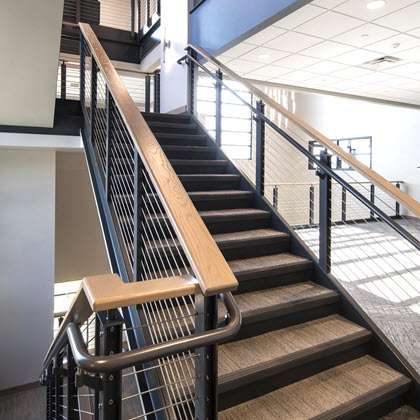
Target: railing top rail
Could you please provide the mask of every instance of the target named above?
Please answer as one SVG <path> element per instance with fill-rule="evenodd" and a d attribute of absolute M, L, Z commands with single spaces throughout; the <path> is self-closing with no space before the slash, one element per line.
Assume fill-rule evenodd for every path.
<path fill-rule="evenodd" d="M 299 186 L 309 186 L 314 185 L 314 183 L 308 182 L 297 182 L 295 183 L 267 183 L 264 185 L 269 186 L 284 186 L 288 185 Z M 356 182 L 355 181 L 351 182 L 347 181 L 348 184 L 353 185 L 369 185 L 373 183 L 368 181 Z M 404 184 L 404 182 L 402 181 L 388 181 L 392 183 Z M 333 184 L 339 184 L 338 182 L 334 182 Z"/>
<path fill-rule="evenodd" d="M 105 79 L 111 93 L 132 138 L 134 144 L 153 183 L 195 275 L 200 285 L 202 293 L 207 296 L 235 290 L 239 284 L 236 279 L 180 181 L 148 125 L 141 114 L 89 24 L 79 23 L 81 32 L 88 43 L 95 60 Z"/>
<path fill-rule="evenodd" d="M 248 81 L 238 75 L 203 49 L 195 45 L 190 44 L 187 48 L 193 50 L 220 69 L 232 79 L 239 82 L 266 104 L 295 123 L 301 129 L 312 138 L 345 161 L 348 165 L 390 196 L 404 207 L 420 218 L 420 203 L 403 191 L 398 188 L 373 170 L 365 165 L 350 154 L 346 152 L 339 146 L 326 137 L 288 110 L 275 101 Z"/>
<path fill-rule="evenodd" d="M 44 368 L 49 364 L 51 360 L 61 349 L 63 342 L 66 338 L 66 332 L 67 326 L 71 323 L 80 324 L 84 322 L 90 317 L 92 313 L 112 309 L 166 299 L 174 298 L 192 294 L 200 293 L 200 287 L 196 279 L 189 275 L 172 277 L 131 283 L 124 283 L 117 274 L 109 274 L 84 278 L 78 291 L 72 302 L 44 360 Z"/>

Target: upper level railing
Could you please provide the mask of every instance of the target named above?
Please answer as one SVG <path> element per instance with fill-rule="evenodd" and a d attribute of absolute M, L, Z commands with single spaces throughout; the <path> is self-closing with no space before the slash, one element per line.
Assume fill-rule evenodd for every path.
<path fill-rule="evenodd" d="M 215 375 L 212 345 L 233 336 L 240 327 L 240 316 L 230 291 L 237 289 L 237 281 L 125 85 L 88 24 L 80 24 L 81 35 L 80 82 L 80 100 L 85 122 L 84 142 L 98 201 L 103 203 L 103 219 L 113 233 L 112 246 L 119 257 L 119 273 L 127 285 L 109 284 L 108 276 L 86 281 L 63 321 L 45 360 L 44 369 L 52 395 L 49 406 L 54 410 L 54 418 L 58 418 L 63 405 L 58 392 L 65 375 L 72 394 L 77 387 L 78 409 L 95 417 L 118 419 L 121 412 L 121 378 L 135 376 L 141 391 L 123 399 L 132 401 L 141 399 L 146 411 L 137 417 L 158 418 L 207 418 L 210 411 L 215 411 L 216 401 L 204 379 Z M 226 304 L 228 316 L 221 326 L 217 313 L 218 295 Z M 128 351 L 121 353 L 124 343 L 114 334 L 123 328 L 125 324 Z M 121 373 L 127 367 L 135 368 L 135 374 Z M 79 369 L 75 381 L 71 382 L 76 365 Z M 90 395 L 89 404 L 83 405 L 84 395 Z M 66 415 L 74 417 L 74 406 Z M 91 389 L 83 395 L 83 386 Z"/>
<path fill-rule="evenodd" d="M 290 230 L 294 232 L 312 253 L 324 271 L 337 279 L 337 286 L 347 290 L 365 311 L 410 361 L 401 338 L 401 330 L 409 333 L 420 293 L 420 212 L 420 204 L 405 192 L 345 151 L 334 142 L 328 139 L 248 81 L 244 79 L 201 48 L 190 45 L 186 56 L 178 60 L 181 65 L 188 63 L 190 78 L 189 109 L 214 138 L 216 142 L 253 186 L 264 201 L 278 211 L 279 217 Z M 397 315 L 400 323 L 398 331 L 393 323 Z M 337 162 L 345 162 L 350 167 L 346 170 Z"/>

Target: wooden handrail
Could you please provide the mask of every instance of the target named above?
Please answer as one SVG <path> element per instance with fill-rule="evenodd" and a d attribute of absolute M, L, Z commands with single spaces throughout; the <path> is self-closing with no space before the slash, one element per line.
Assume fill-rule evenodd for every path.
<path fill-rule="evenodd" d="M 165 210 L 170 220 L 193 271 L 200 285 L 202 293 L 206 296 L 218 294 L 227 291 L 231 291 L 237 289 L 238 283 L 235 277 L 184 188 L 148 125 L 141 114 L 89 24 L 81 23 L 79 25 L 82 33 L 89 45 L 90 49 L 105 80 L 130 134 L 134 144 L 150 177 Z"/>
<path fill-rule="evenodd" d="M 63 321 L 60 326 L 56 335 L 44 360 L 44 364 L 47 361 L 55 350 L 56 345 L 65 333 L 67 325 L 72 322 L 81 324 L 88 320 L 92 313 L 111 309 L 184 296 L 201 292 L 200 286 L 195 278 L 189 275 L 164 278 L 125 284 L 117 274 L 102 275 L 84 278 L 76 295 Z"/>
<path fill-rule="evenodd" d="M 191 44 L 187 47 L 193 50 L 213 64 L 234 80 L 239 82 L 266 104 L 295 123 L 301 129 L 312 138 L 346 162 L 350 167 L 365 177 L 371 182 L 383 191 L 391 196 L 395 200 L 418 217 L 420 217 L 420 203 L 406 193 L 399 189 L 373 170 L 365 165 L 319 132 L 268 96 L 245 79 L 238 75 L 200 47 Z"/>

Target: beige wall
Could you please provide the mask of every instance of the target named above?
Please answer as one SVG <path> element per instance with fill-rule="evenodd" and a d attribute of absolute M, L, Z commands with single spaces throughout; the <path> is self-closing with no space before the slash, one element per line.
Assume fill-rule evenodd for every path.
<path fill-rule="evenodd" d="M 110 270 L 100 224 L 85 158 L 83 150 L 76 152 L 57 152 L 56 159 L 56 218 L 55 241 L 55 281 L 59 282 L 80 279 L 87 276 L 109 273 Z"/>
<path fill-rule="evenodd" d="M 53 336 L 54 243 L 55 201 L 55 151 L 37 151 L 0 149 L 0 307 L 0 390 L 36 381 L 41 371 L 42 362 Z"/>
<path fill-rule="evenodd" d="M 58 64 L 63 6 L 63 0 L 1 0 L 0 5 L 0 48 L 2 55 L 0 71 L 0 90 L 1 94 L 0 109 L 0 125 L 11 125 L 52 127 L 54 115 Z"/>

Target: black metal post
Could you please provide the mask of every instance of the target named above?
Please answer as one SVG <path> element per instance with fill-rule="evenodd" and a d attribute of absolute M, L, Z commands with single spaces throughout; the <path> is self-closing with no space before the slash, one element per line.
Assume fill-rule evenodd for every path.
<path fill-rule="evenodd" d="M 344 223 L 347 219 L 347 191 L 343 185 L 342 190 L 342 201 L 341 218 Z"/>
<path fill-rule="evenodd" d="M 375 185 L 373 184 L 371 184 L 370 189 L 370 200 L 373 205 L 375 202 Z M 375 214 L 371 209 L 370 214 L 370 218 L 373 219 L 375 218 Z"/>
<path fill-rule="evenodd" d="M 276 208 L 274 209 L 278 209 L 278 188 L 276 185 L 273 189 L 273 206 Z"/>
<path fill-rule="evenodd" d="M 47 384 L 47 420 L 49 420 L 53 419 L 53 407 L 54 389 L 54 385 L 55 383 L 52 372 L 52 365 L 50 365 L 47 370 L 47 374 L 46 378 Z"/>
<path fill-rule="evenodd" d="M 76 23 L 79 23 L 81 19 L 81 0 L 76 0 Z"/>
<path fill-rule="evenodd" d="M 121 399 L 122 371 L 108 373 L 101 375 L 103 380 L 103 390 L 99 392 L 99 418 L 102 420 L 117 420 L 121 419 Z M 109 355 L 121 353 L 122 349 L 122 326 L 124 322 L 122 317 L 117 309 L 100 312 L 97 315 L 99 319 L 101 332 L 100 337 L 100 355 Z"/>
<path fill-rule="evenodd" d="M 160 73 L 159 71 L 155 71 L 154 76 L 154 111 L 155 113 L 159 113 L 160 111 Z"/>
<path fill-rule="evenodd" d="M 62 61 L 61 68 L 61 99 L 66 99 L 66 62 L 64 61 Z"/>
<path fill-rule="evenodd" d="M 54 366 L 55 388 L 55 418 L 60 419 L 63 414 L 64 403 L 63 405 L 64 400 L 63 395 L 64 392 L 63 387 L 63 376 L 62 372 L 63 360 L 63 353 L 59 353 L 54 360 Z"/>
<path fill-rule="evenodd" d="M 400 217 L 401 216 L 400 213 L 400 204 L 397 200 L 396 202 L 395 209 L 396 214 L 395 215 L 396 217 Z M 400 189 L 401 187 L 400 183 L 397 182 L 396 185 L 396 187 Z"/>
<path fill-rule="evenodd" d="M 147 74 L 145 78 L 145 112 L 150 112 L 150 86 L 151 78 L 149 74 Z"/>
<path fill-rule="evenodd" d="M 309 191 L 309 224 L 310 226 L 314 225 L 314 208 L 315 192 L 314 185 L 311 185 Z"/>
<path fill-rule="evenodd" d="M 189 86 L 188 105 L 188 109 L 192 115 L 193 114 L 194 114 L 195 109 L 194 108 L 196 89 L 195 72 L 195 66 L 194 62 L 190 61 L 188 61 L 189 69 Z M 189 52 L 190 56 L 194 59 L 198 58 L 197 57 L 197 53 L 193 50 L 190 49 Z"/>
<path fill-rule="evenodd" d="M 110 176 L 111 150 L 112 138 L 111 133 L 112 129 L 111 124 L 113 101 L 112 96 L 109 90 L 108 86 L 106 86 L 106 153 L 105 176 L 105 190 L 107 201 L 111 200 L 110 199 Z"/>
<path fill-rule="evenodd" d="M 319 247 L 319 261 L 321 268 L 325 270 L 327 273 L 331 271 L 331 220 L 332 212 L 331 189 L 332 185 L 330 176 L 322 170 L 319 170 L 318 174 L 320 179 L 319 184 L 320 184 L 319 201 Z M 331 167 L 331 156 L 326 151 L 322 151 L 320 155 L 320 160 L 329 167 Z"/>
<path fill-rule="evenodd" d="M 216 118 L 215 125 L 215 137 L 216 143 L 219 147 L 221 146 L 222 124 L 222 88 L 221 84 L 216 82 L 216 87 L 215 85 L 216 93 L 216 101 L 215 120 Z M 219 80 L 223 80 L 223 73 L 219 70 L 216 71 L 216 76 Z"/>
<path fill-rule="evenodd" d="M 265 123 L 258 115 L 256 118 L 256 190 L 259 195 L 264 196 L 264 188 L 265 166 Z M 264 114 L 265 106 L 261 100 L 256 103 L 257 110 Z"/>
<path fill-rule="evenodd" d="M 135 9 L 136 0 L 131 0 L 130 7 L 130 34 L 131 38 L 134 38 L 135 36 L 135 21 L 136 7 Z"/>
<path fill-rule="evenodd" d="M 157 12 L 158 16 L 161 16 L 161 0 L 157 0 Z"/>
<path fill-rule="evenodd" d="M 77 370 L 72 351 L 71 350 L 70 344 L 68 344 L 66 349 L 67 359 L 67 414 L 66 416 L 68 420 L 76 420 L 77 416 L 74 410 L 77 409 L 77 389 L 75 383 L 75 375 Z"/>
<path fill-rule="evenodd" d="M 133 240 L 134 248 L 133 280 L 134 281 L 141 281 L 141 272 L 142 250 L 143 245 L 142 238 L 142 214 L 141 207 L 142 209 L 143 186 L 143 175 L 142 170 L 143 166 L 137 150 L 135 150 L 134 173 L 134 242 Z"/>
<path fill-rule="evenodd" d="M 150 4 L 150 0 L 146 0 L 146 23 L 149 28 L 151 25 L 151 14 L 150 9 L 151 11 Z"/>
<path fill-rule="evenodd" d="M 84 43 L 84 39 L 83 34 L 80 34 L 80 94 L 79 96 L 82 109 L 84 109 L 84 100 L 85 80 L 85 60 Z"/>
<path fill-rule="evenodd" d="M 90 115 L 90 138 L 93 145 L 95 141 L 94 134 L 94 125 L 96 105 L 97 83 L 97 64 L 92 54 L 91 57 L 91 92 Z"/>
<path fill-rule="evenodd" d="M 200 420 L 210 420 L 217 419 L 218 408 L 217 397 L 217 391 L 218 375 L 217 364 L 218 358 L 216 345 L 195 349 L 195 354 L 197 355 L 195 369 L 196 374 L 195 395 L 199 397 L 196 402 L 195 413 L 195 419 Z M 218 316 L 217 311 L 217 296 L 205 297 L 201 294 L 195 294 L 195 303 L 197 313 L 195 323 L 195 332 L 199 333 L 216 328 Z"/>

